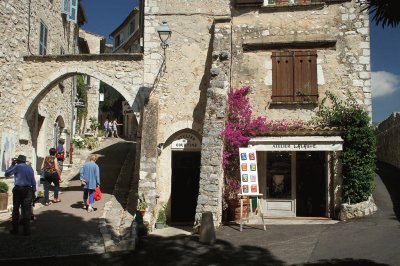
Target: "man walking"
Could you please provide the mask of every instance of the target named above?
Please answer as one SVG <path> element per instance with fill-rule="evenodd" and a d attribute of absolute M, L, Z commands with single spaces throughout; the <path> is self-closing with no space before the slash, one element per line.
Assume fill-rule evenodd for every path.
<path fill-rule="evenodd" d="M 14 175 L 15 183 L 13 190 L 13 200 L 12 223 L 12 230 L 9 232 L 12 234 L 18 234 L 20 213 L 19 209 L 21 208 L 22 215 L 23 233 L 25 235 L 30 235 L 30 229 L 31 207 L 33 196 L 36 191 L 36 182 L 33 169 L 30 165 L 26 164 L 26 156 L 20 155 L 15 160 L 14 158 L 11 166 L 6 170 L 5 175 L 7 177 Z"/>

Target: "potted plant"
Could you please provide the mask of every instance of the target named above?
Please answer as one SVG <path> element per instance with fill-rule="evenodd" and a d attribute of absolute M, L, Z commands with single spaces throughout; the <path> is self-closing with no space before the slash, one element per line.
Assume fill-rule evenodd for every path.
<path fill-rule="evenodd" d="M 166 223 L 166 206 L 164 203 L 158 213 L 158 216 L 155 224 L 155 228 L 157 229 L 161 229 L 165 227 Z"/>
<path fill-rule="evenodd" d="M 0 211 L 7 210 L 8 204 L 8 184 L 3 181 L 0 181 Z"/>
<path fill-rule="evenodd" d="M 137 210 L 141 213 L 142 217 L 144 216 L 145 212 L 146 211 L 148 206 L 143 193 L 142 194 L 141 196 L 138 196 L 138 199 Z"/>
<path fill-rule="evenodd" d="M 240 193 L 241 189 L 241 182 L 235 178 L 226 178 L 225 180 L 224 197 L 225 203 L 225 207 L 227 210 L 228 217 L 227 218 L 228 220 L 232 220 L 236 221 L 240 220 L 240 199 L 238 195 Z M 245 199 L 243 203 L 243 218 L 247 218 L 249 210 L 249 200 Z"/>

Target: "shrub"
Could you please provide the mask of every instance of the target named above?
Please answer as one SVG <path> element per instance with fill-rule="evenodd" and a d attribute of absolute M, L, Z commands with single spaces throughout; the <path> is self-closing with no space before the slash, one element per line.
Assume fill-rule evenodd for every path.
<path fill-rule="evenodd" d="M 166 206 L 165 204 L 163 205 L 162 206 L 158 213 L 157 221 L 155 222 L 160 223 L 161 223 L 165 224 L 166 222 Z"/>
<path fill-rule="evenodd" d="M 367 200 L 372 193 L 374 188 L 373 180 L 376 169 L 376 142 L 374 129 L 370 124 L 370 118 L 367 112 L 359 106 L 351 95 L 350 100 L 343 102 L 331 93 L 327 93 L 327 97 L 322 102 L 313 121 L 314 124 L 321 127 L 340 127 L 342 131 L 342 137 L 344 141 L 343 150 L 341 157 L 343 180 L 343 199 L 352 203 L 357 203 Z M 331 100 L 332 106 L 325 105 L 326 100 Z"/>
<path fill-rule="evenodd" d="M 7 193 L 9 188 L 8 184 L 3 181 L 0 181 L 0 193 Z"/>

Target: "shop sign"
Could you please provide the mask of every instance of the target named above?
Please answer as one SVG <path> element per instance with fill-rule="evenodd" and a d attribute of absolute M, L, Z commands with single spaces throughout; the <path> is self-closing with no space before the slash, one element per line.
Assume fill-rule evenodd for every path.
<path fill-rule="evenodd" d="M 337 136 L 319 137 L 321 136 L 307 136 L 303 137 L 265 137 L 255 138 L 250 140 L 249 145 L 253 147 L 258 151 L 341 151 L 343 148 L 343 140 L 341 137 Z"/>
<path fill-rule="evenodd" d="M 175 150 L 192 151 L 196 151 L 201 150 L 201 143 L 200 141 L 194 134 L 190 133 L 183 133 L 179 135 L 178 135 L 174 141 L 172 143 L 172 149 Z"/>

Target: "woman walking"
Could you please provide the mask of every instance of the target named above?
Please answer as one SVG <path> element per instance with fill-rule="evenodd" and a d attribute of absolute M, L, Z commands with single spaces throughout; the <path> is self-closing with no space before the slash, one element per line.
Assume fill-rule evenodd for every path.
<path fill-rule="evenodd" d="M 51 183 L 55 184 L 54 185 L 54 198 L 53 202 L 55 203 L 62 202 L 59 198 L 59 185 L 61 181 L 61 172 L 59 168 L 56 156 L 56 149 L 52 147 L 49 151 L 49 156 L 46 156 L 42 163 L 41 168 L 44 174 L 44 194 L 45 206 L 49 206 L 51 203 L 49 199 L 49 191 Z"/>
<path fill-rule="evenodd" d="M 89 161 L 84 163 L 80 171 L 80 178 L 83 189 L 84 189 L 83 194 L 83 199 L 84 209 L 87 209 L 88 213 L 93 211 L 94 196 L 96 187 L 100 186 L 100 173 L 98 165 L 95 163 L 98 157 L 94 154 L 89 156 Z"/>

